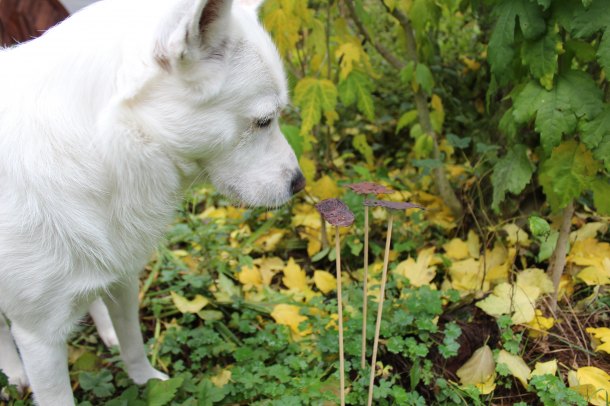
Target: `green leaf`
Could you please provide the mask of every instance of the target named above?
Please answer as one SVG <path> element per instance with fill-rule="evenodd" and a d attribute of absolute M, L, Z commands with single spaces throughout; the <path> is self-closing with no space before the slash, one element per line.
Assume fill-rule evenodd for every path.
<path fill-rule="evenodd" d="M 523 62 L 528 66 L 531 73 L 535 78 L 539 79 L 540 83 L 549 91 L 553 86 L 553 78 L 557 72 L 558 64 L 558 54 L 556 45 L 560 42 L 559 35 L 553 30 L 549 30 L 545 36 L 535 40 L 525 42 L 522 49 L 522 54 Z"/>
<path fill-rule="evenodd" d="M 590 43 L 580 40 L 575 39 L 571 39 L 566 42 L 565 46 L 566 50 L 573 53 L 581 62 L 588 63 L 594 60 L 596 55 L 595 49 Z"/>
<path fill-rule="evenodd" d="M 102 369 L 99 373 L 81 372 L 78 377 L 80 386 L 85 390 L 93 392 L 97 397 L 105 398 L 115 393 L 115 388 L 112 382 L 113 378 L 112 373 L 106 369 Z"/>
<path fill-rule="evenodd" d="M 500 84 L 505 84 L 511 78 L 510 71 L 514 57 L 514 53 L 515 28 L 518 17 L 520 27 L 524 37 L 529 40 L 533 40 L 538 38 L 546 31 L 546 25 L 540 7 L 536 4 L 528 0 L 501 0 L 494 9 L 494 14 L 497 15 L 497 20 L 491 35 L 488 48 L 488 58 L 492 72 Z"/>
<path fill-rule="evenodd" d="M 573 16 L 571 29 L 573 36 L 579 38 L 588 37 L 605 27 L 610 26 L 610 9 L 607 2 L 603 0 L 595 0 L 588 9 L 579 7 Z"/>
<path fill-rule="evenodd" d="M 147 406 L 163 406 L 169 404 L 174 398 L 178 389 L 182 386 L 184 379 L 181 377 L 176 377 L 165 381 L 157 380 L 152 380 L 147 383 L 146 393 Z"/>
<path fill-rule="evenodd" d="M 571 103 L 572 109 L 579 118 L 584 116 L 588 119 L 591 119 L 599 114 L 603 110 L 602 95 L 602 91 L 597 85 L 591 76 L 585 72 L 572 70 L 560 75 L 560 79 L 557 84 L 559 90 L 566 99 L 570 99 Z"/>
<path fill-rule="evenodd" d="M 340 82 L 338 89 L 340 99 L 345 106 L 349 106 L 357 101 L 358 110 L 370 120 L 374 120 L 375 112 L 374 103 L 371 95 L 373 87 L 373 84 L 369 76 L 359 71 L 352 71 L 346 78 L 346 79 Z"/>
<path fill-rule="evenodd" d="M 420 85 L 427 94 L 431 94 L 434 86 L 434 80 L 432 74 L 430 70 L 426 65 L 422 63 L 418 63 L 415 70 L 415 78 L 416 82 Z"/>
<path fill-rule="evenodd" d="M 606 28 L 606 31 L 603 36 L 598 47 L 597 54 L 598 59 L 600 64 L 604 69 L 607 76 L 610 72 L 610 28 Z"/>
<path fill-rule="evenodd" d="M 530 230 L 534 236 L 539 238 L 541 237 L 545 237 L 549 235 L 551 230 L 549 223 L 544 219 L 540 217 L 536 216 L 529 216 L 528 221 Z"/>
<path fill-rule="evenodd" d="M 597 147 L 593 152 L 595 158 L 600 161 L 604 162 L 604 167 L 606 171 L 610 171 L 610 133 L 606 133 L 601 141 Z"/>
<path fill-rule="evenodd" d="M 300 158 L 304 150 L 304 146 L 305 142 L 304 137 L 301 135 L 298 127 L 291 125 L 282 125 L 281 130 L 290 145 L 295 153 L 297 160 Z"/>
<path fill-rule="evenodd" d="M 598 169 L 598 165 L 591 153 L 581 144 L 579 144 L 575 141 L 571 140 L 563 143 L 553 150 L 551 156 L 542 164 L 539 177 L 540 183 L 554 213 L 566 207 L 568 203 L 582 194 L 582 192 L 589 188 Z"/>
<path fill-rule="evenodd" d="M 534 170 L 534 166 L 530 161 L 527 155 L 527 147 L 521 144 L 517 144 L 510 149 L 505 157 L 501 159 L 495 164 L 493 173 L 491 177 L 493 188 L 493 192 L 492 207 L 495 211 L 499 211 L 499 204 L 504 201 L 506 192 L 510 192 L 514 194 L 520 193 L 530 181 Z"/>
<path fill-rule="evenodd" d="M 604 215 L 610 215 L 610 182 L 607 178 L 598 176 L 592 183 L 592 187 L 594 202 L 597 212 Z"/>
<path fill-rule="evenodd" d="M 365 134 L 358 134 L 353 138 L 352 144 L 356 150 L 364 156 L 366 161 L 368 165 L 372 166 L 374 163 L 374 159 L 373 150 L 368 143 Z"/>
<path fill-rule="evenodd" d="M 399 76 L 401 80 L 404 84 L 410 85 L 413 79 L 413 77 L 415 73 L 415 64 L 413 61 L 409 61 L 405 66 L 405 67 L 400 70 Z"/>
<path fill-rule="evenodd" d="M 537 83 L 533 81 L 529 81 L 513 99 L 513 106 L 512 113 L 514 118 L 517 123 L 526 123 L 534 118 L 545 93 L 545 90 Z"/>
<path fill-rule="evenodd" d="M 300 80 L 295 87 L 294 98 L 294 103 L 301 108 L 301 134 L 306 134 L 310 132 L 314 126 L 320 122 L 322 116 L 322 112 L 330 112 L 334 111 L 337 101 L 337 90 L 334 84 L 330 80 L 312 78 L 308 77 Z"/>
<path fill-rule="evenodd" d="M 597 116 L 594 120 L 583 124 L 581 127 L 581 138 L 583 142 L 589 149 L 593 150 L 601 143 L 605 136 L 610 134 L 610 106 L 606 106 L 603 112 Z"/>
<path fill-rule="evenodd" d="M 417 110 L 412 110 L 403 114 L 398 121 L 396 129 L 396 133 L 397 133 L 403 128 L 409 125 L 415 121 L 418 117 L 418 113 Z"/>
<path fill-rule="evenodd" d="M 577 119 L 574 113 L 570 111 L 570 100 L 561 93 L 558 87 L 549 92 L 541 99 L 535 122 L 535 130 L 540 133 L 542 147 L 544 151 L 549 152 L 555 147 L 561 143 L 563 134 L 570 134 L 575 131 L 577 123 Z"/>

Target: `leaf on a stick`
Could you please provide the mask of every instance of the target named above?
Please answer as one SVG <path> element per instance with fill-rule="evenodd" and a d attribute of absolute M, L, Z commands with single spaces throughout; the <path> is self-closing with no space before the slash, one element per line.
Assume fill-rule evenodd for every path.
<path fill-rule="evenodd" d="M 354 221 L 354 215 L 346 205 L 340 199 L 330 198 L 322 201 L 315 206 L 316 208 L 321 214 L 326 221 L 332 225 L 337 226 L 348 227 L 352 225 Z"/>
<path fill-rule="evenodd" d="M 348 184 L 347 187 L 351 189 L 358 194 L 389 194 L 393 193 L 393 190 L 389 189 L 384 186 L 377 184 L 373 182 L 359 182 L 361 183 Z"/>
<path fill-rule="evenodd" d="M 384 207 L 389 209 L 398 210 L 403 210 L 413 208 L 422 209 L 426 209 L 422 206 L 417 204 L 406 202 L 397 202 L 381 200 L 371 199 L 367 199 L 363 202 L 365 206 L 376 207 Z"/>

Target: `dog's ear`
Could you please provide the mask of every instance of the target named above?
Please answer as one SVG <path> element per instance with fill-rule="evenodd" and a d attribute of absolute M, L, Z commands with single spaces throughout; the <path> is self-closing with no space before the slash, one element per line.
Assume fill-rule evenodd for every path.
<path fill-rule="evenodd" d="M 193 2 L 186 12 L 182 11 L 181 16 L 167 19 L 166 23 L 170 26 L 163 27 L 161 35 L 157 42 L 155 58 L 164 69 L 168 67 L 169 60 L 182 59 L 192 53 L 200 57 L 199 51 L 209 50 L 213 52 L 224 41 L 230 19 L 233 0 L 198 0 Z"/>

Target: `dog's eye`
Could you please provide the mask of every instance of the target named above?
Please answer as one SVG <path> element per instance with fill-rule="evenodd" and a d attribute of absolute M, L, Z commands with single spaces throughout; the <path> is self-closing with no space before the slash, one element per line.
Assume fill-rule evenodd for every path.
<path fill-rule="evenodd" d="M 272 123 L 273 119 L 269 117 L 266 118 L 256 119 L 254 123 L 256 127 L 261 128 L 265 128 L 269 126 Z"/>

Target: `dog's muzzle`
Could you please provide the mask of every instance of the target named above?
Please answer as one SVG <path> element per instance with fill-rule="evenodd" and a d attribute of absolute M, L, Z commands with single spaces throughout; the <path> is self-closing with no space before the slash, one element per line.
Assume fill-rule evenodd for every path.
<path fill-rule="evenodd" d="M 299 169 L 296 174 L 293 177 L 291 183 L 291 190 L 292 194 L 295 194 L 304 189 L 306 184 L 306 180 L 301 171 Z"/>

